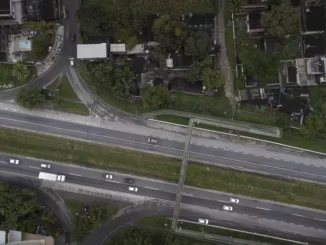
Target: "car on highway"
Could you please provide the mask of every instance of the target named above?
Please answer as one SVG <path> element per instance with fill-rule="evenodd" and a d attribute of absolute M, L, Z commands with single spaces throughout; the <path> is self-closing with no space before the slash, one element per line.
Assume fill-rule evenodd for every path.
<path fill-rule="evenodd" d="M 106 174 L 105 177 L 105 179 L 113 179 L 113 175 L 109 174 Z"/>
<path fill-rule="evenodd" d="M 19 162 L 19 159 L 10 158 L 8 161 L 10 164 L 17 164 L 15 165 L 19 164 L 20 160 Z"/>
<path fill-rule="evenodd" d="M 138 192 L 138 188 L 136 187 L 128 187 L 128 190 L 134 192 Z"/>
<path fill-rule="evenodd" d="M 209 220 L 208 219 L 198 218 L 198 223 L 201 224 L 208 224 L 209 222 Z"/>
<path fill-rule="evenodd" d="M 125 178 L 124 181 L 125 183 L 130 184 L 134 184 L 135 183 L 134 179 L 129 178 Z"/>
<path fill-rule="evenodd" d="M 74 66 L 74 62 L 75 64 L 74 59 L 73 57 L 70 57 L 69 61 L 70 59 L 70 65 L 73 66 Z"/>
<path fill-rule="evenodd" d="M 231 203 L 239 203 L 239 199 L 235 198 L 230 198 L 229 201 Z"/>
<path fill-rule="evenodd" d="M 158 143 L 158 139 L 149 137 L 148 139 L 148 143 L 158 144 L 156 143 Z"/>
<path fill-rule="evenodd" d="M 51 168 L 51 164 L 47 164 L 43 163 L 42 165 L 41 163 L 41 168 Z"/>
<path fill-rule="evenodd" d="M 223 210 L 226 211 L 230 211 L 230 213 L 233 209 L 233 207 L 231 206 L 223 205 Z"/>

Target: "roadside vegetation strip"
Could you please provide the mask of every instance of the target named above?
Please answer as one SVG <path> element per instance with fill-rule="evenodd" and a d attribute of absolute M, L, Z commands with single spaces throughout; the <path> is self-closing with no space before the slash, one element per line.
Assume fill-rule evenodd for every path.
<path fill-rule="evenodd" d="M 137 174 L 176 182 L 179 175 L 181 160 L 137 151 L 129 150 L 117 147 L 113 147 L 62 138 L 0 127 L 0 148 L 2 152 L 29 156 L 38 158 L 102 168 Z M 300 181 L 291 181 L 282 179 L 265 177 L 253 174 L 227 169 L 210 167 L 193 163 L 189 163 L 187 171 L 186 184 L 202 188 L 215 190 L 292 204 L 326 210 L 326 186 L 324 185 Z"/>
<path fill-rule="evenodd" d="M 258 242 L 264 242 L 269 244 L 282 245 L 294 245 L 298 243 L 291 242 L 257 235 L 253 234 L 249 234 L 245 232 L 235 231 L 228 229 L 224 229 L 216 227 L 209 226 L 192 223 L 181 221 L 178 222 L 178 227 L 181 227 L 182 230 L 187 230 L 207 233 L 208 234 L 212 234 L 226 237 L 230 237 L 234 238 Z M 151 216 L 139 220 L 135 223 L 142 226 L 147 226 L 158 227 L 164 229 L 170 229 L 171 223 L 171 219 L 161 216 Z"/>

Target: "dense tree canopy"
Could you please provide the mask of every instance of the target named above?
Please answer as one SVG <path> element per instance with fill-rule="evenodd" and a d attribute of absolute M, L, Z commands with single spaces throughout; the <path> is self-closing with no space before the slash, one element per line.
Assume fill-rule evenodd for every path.
<path fill-rule="evenodd" d="M 15 79 L 16 81 L 21 82 L 28 78 L 30 74 L 30 71 L 26 65 L 20 63 L 16 63 L 13 67 L 12 71 L 12 75 Z"/>
<path fill-rule="evenodd" d="M 220 88 L 223 84 L 224 83 L 224 79 L 220 71 L 209 67 L 205 68 L 202 74 L 201 81 L 202 79 L 203 84 L 206 88 L 207 89 L 212 90 Z"/>
<path fill-rule="evenodd" d="M 324 134 L 326 130 L 324 130 L 325 122 L 325 118 L 323 118 L 317 115 L 313 114 L 310 114 L 305 118 L 303 126 L 301 128 L 302 133 L 308 137 L 313 137 L 318 135 L 319 133 L 324 132 Z"/>
<path fill-rule="evenodd" d="M 166 108 L 168 107 L 170 103 L 171 97 L 170 93 L 167 88 L 159 86 L 156 87 L 152 86 L 154 87 L 149 87 L 145 89 L 142 95 L 142 99 L 145 107 L 153 109 L 159 109 Z"/>
<path fill-rule="evenodd" d="M 30 109 L 38 107 L 44 104 L 45 100 L 45 97 L 43 93 L 42 94 L 42 89 L 34 89 L 32 90 L 20 89 L 17 95 L 16 100 L 17 103 L 22 106 Z"/>
<path fill-rule="evenodd" d="M 98 87 L 104 87 L 111 88 L 111 87 L 113 83 L 112 79 L 113 80 L 112 76 L 113 72 L 112 64 L 109 62 L 99 62 L 101 63 L 94 64 L 92 67 L 91 72 L 93 83 Z"/>
<path fill-rule="evenodd" d="M 178 21 L 174 19 L 169 15 L 165 14 L 156 19 L 153 26 L 154 37 L 157 42 L 160 43 L 160 47 L 167 52 L 167 53 L 172 52 L 180 48 L 184 45 L 185 41 L 188 37 L 189 33 L 189 30 L 187 26 L 184 22 Z"/>
<path fill-rule="evenodd" d="M 45 225 L 47 231 L 52 235 L 56 235 L 56 232 L 58 232 L 58 225 L 56 220 L 47 207 L 39 200 L 36 192 L 30 189 L 24 188 L 19 187 L 0 182 L 0 212 L 1 228 L 20 230 L 25 232 L 29 232 L 34 233 L 36 229 L 37 225 L 41 224 Z"/>
<path fill-rule="evenodd" d="M 261 25 L 266 29 L 267 33 L 273 36 L 279 36 L 289 34 L 295 34 L 299 33 L 299 9 L 292 6 L 290 0 L 283 0 L 281 4 L 277 5 L 272 5 L 270 10 L 265 12 L 262 16 Z"/>
<path fill-rule="evenodd" d="M 267 53 L 257 48 L 251 47 L 241 48 L 239 51 L 239 57 L 245 70 L 261 83 L 272 83 L 278 76 L 279 69 L 280 65 L 280 54 L 275 54 Z"/>
<path fill-rule="evenodd" d="M 51 44 L 51 35 L 41 34 L 33 37 L 31 41 L 32 45 L 32 49 L 31 53 L 33 58 L 37 60 L 40 60 L 46 57 L 48 53 L 49 44 L 50 46 Z"/>
<path fill-rule="evenodd" d="M 209 53 L 210 49 L 210 43 L 211 39 L 206 32 L 202 31 L 193 31 L 195 32 L 191 32 L 190 36 L 185 40 L 185 44 L 184 49 L 186 55 L 188 56 L 192 56 L 199 60 L 203 58 Z"/>

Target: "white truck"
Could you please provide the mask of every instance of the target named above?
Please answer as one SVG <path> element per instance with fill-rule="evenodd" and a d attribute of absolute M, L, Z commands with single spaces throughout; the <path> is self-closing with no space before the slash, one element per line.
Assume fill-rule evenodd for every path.
<path fill-rule="evenodd" d="M 64 175 L 53 174 L 51 173 L 39 172 L 39 174 L 38 178 L 41 179 L 53 181 L 60 181 L 64 182 L 66 178 L 66 176 Z"/>

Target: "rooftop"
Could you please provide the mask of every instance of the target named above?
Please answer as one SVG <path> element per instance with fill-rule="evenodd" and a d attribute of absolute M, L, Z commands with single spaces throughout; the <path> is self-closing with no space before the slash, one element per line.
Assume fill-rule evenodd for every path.
<path fill-rule="evenodd" d="M 326 29 L 326 14 L 325 7 L 323 6 L 312 6 L 310 7 L 302 8 L 303 29 L 306 32 L 325 31 Z"/>
<path fill-rule="evenodd" d="M 0 3 L 0 17 L 7 17 L 12 15 L 12 0 L 1 0 Z"/>
<path fill-rule="evenodd" d="M 259 32 L 264 31 L 263 27 L 262 29 L 260 23 L 262 13 L 260 12 L 255 12 L 247 14 L 246 20 L 247 22 L 247 32 Z"/>
<path fill-rule="evenodd" d="M 215 14 L 189 14 L 187 15 L 183 15 L 180 17 L 181 21 L 185 22 L 188 26 L 189 27 L 193 29 L 213 29 L 214 27 Z"/>
<path fill-rule="evenodd" d="M 304 53 L 304 57 L 306 57 L 307 58 L 326 54 L 326 42 L 325 35 L 323 34 L 318 34 L 316 35 L 303 35 L 302 38 Z"/>
<path fill-rule="evenodd" d="M 77 47 L 77 59 L 87 59 L 106 58 L 107 56 L 107 45 L 106 43 L 102 43 L 100 44 L 78 44 Z"/>
<path fill-rule="evenodd" d="M 27 20 L 31 21 L 42 20 L 53 20 L 57 19 L 56 6 L 56 1 L 54 0 L 25 0 L 23 1 L 23 5 L 24 19 Z"/>

